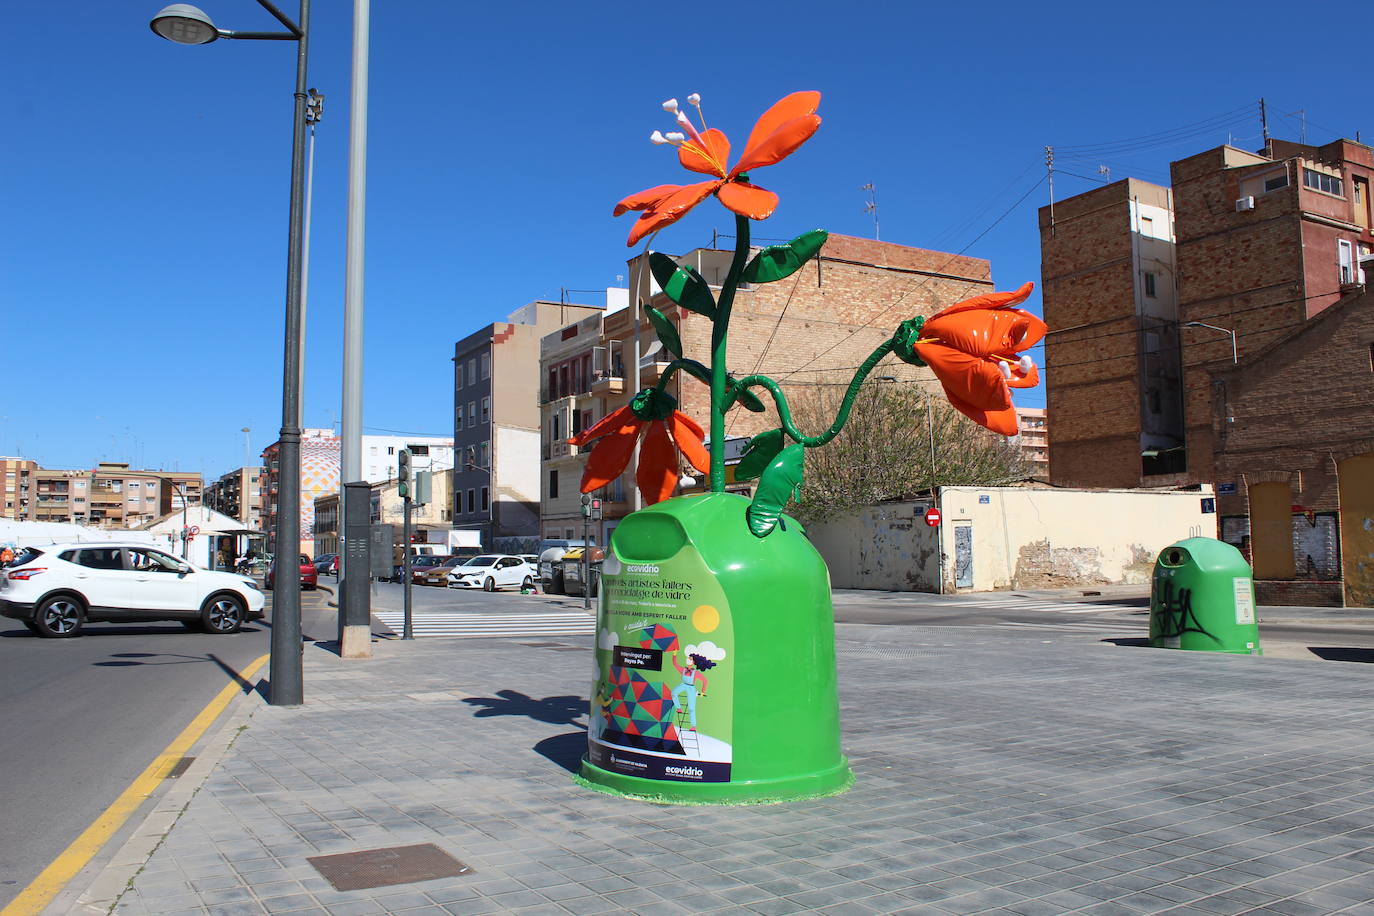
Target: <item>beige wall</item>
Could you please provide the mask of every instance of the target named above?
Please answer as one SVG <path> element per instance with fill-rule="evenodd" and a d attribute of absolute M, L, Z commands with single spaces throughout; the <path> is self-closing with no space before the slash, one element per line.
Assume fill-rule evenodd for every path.
<path fill-rule="evenodd" d="M 944 591 L 953 592 L 1148 583 L 1156 555 L 1169 543 L 1192 536 L 1216 536 L 1215 514 L 1201 513 L 1201 498 L 1211 495 L 1209 491 L 1166 492 L 1117 490 L 1097 491 L 1052 489 L 941 487 Z M 935 530 L 924 525 L 924 503 L 884 503 L 850 518 L 814 525 L 808 534 L 829 565 L 834 587 L 934 591 Z M 972 587 L 956 588 L 956 529 L 967 527 L 971 531 Z"/>

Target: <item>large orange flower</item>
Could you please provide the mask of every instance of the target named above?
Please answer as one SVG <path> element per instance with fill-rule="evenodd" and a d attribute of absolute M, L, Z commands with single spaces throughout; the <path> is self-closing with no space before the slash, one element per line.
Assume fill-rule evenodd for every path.
<path fill-rule="evenodd" d="M 709 473 L 709 455 L 703 443 L 704 429 L 693 420 L 676 409 L 672 396 L 645 388 L 631 402 L 567 441 L 579 447 L 596 442 L 586 464 L 580 490 L 587 493 L 605 486 L 617 478 L 627 467 L 642 432 L 643 438 L 635 480 L 646 503 L 653 504 L 669 498 L 679 481 L 680 471 L 678 449 L 700 472 Z"/>
<path fill-rule="evenodd" d="M 1010 389 L 1034 387 L 1039 381 L 1038 371 L 1030 357 L 1016 355 L 1038 343 L 1047 333 L 1047 326 L 1040 318 L 1014 306 L 1028 298 L 1034 286 L 1030 282 L 1013 292 L 993 293 L 968 299 L 946 308 L 921 324 L 919 320 L 904 322 L 897 335 L 895 353 L 908 362 L 918 360 L 929 365 L 939 379 L 952 406 L 990 430 L 1008 436 L 1016 435 L 1019 429 Z"/>
<path fill-rule="evenodd" d="M 677 145 L 680 164 L 689 170 L 713 176 L 713 180 L 690 185 L 660 185 L 628 196 L 614 207 L 615 217 L 629 211 L 644 211 L 631 230 L 626 244 L 632 246 L 646 235 L 676 221 L 713 192 L 725 207 L 742 216 L 759 221 L 771 215 L 778 203 L 777 194 L 750 183 L 747 173 L 752 169 L 775 164 L 799 148 L 815 132 L 822 120 L 815 113 L 820 101 L 820 92 L 804 91 L 790 94 L 776 103 L 759 118 L 736 165 L 727 171 L 730 143 L 722 131 L 712 128 L 698 131 L 672 98 L 663 104 L 684 131 L 665 134 L 655 130 L 650 141 Z M 688 100 L 700 113 L 699 96 L 694 94 Z"/>

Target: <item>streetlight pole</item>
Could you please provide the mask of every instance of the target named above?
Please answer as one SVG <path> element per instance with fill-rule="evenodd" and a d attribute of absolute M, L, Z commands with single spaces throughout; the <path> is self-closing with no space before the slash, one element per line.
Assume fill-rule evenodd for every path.
<path fill-rule="evenodd" d="M 172 4 L 157 14 L 149 25 L 161 37 L 183 44 L 205 44 L 220 38 L 256 40 L 285 40 L 297 43 L 293 122 L 283 370 L 282 423 L 279 436 L 279 498 L 275 532 L 276 559 L 280 565 L 283 555 L 294 564 L 300 541 L 301 440 L 300 417 L 301 392 L 299 370 L 302 337 L 301 280 L 303 269 L 304 183 L 306 142 L 307 78 L 310 0 L 300 0 L 298 23 L 291 20 L 269 0 L 255 1 L 288 30 L 284 32 L 229 31 L 217 28 L 204 12 L 189 4 Z M 300 584 L 298 575 L 276 577 L 273 601 L 269 703 L 284 706 L 300 705 L 303 701 Z"/>
<path fill-rule="evenodd" d="M 1184 327 L 1201 327 L 1229 334 L 1231 339 L 1231 344 L 1233 361 L 1233 365 L 1238 363 L 1238 354 L 1235 330 L 1196 321 L 1189 321 L 1184 324 Z"/>

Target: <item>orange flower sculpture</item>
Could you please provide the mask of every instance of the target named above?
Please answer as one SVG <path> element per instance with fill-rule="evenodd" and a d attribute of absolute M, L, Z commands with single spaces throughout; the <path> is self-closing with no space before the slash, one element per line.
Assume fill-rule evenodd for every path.
<path fill-rule="evenodd" d="M 1010 388 L 1033 388 L 1039 381 L 1038 370 L 1028 355 L 1017 356 L 1037 343 L 1047 334 L 1047 326 L 1039 317 L 1015 307 L 1031 294 L 1033 283 L 1027 283 L 1014 292 L 991 293 L 965 300 L 945 309 L 922 323 L 920 318 L 904 322 L 894 338 L 896 354 L 906 362 L 929 365 L 939 379 L 952 406 L 992 431 L 1008 436 L 1017 435 L 1018 423 Z"/>
<path fill-rule="evenodd" d="M 712 176 L 712 180 L 688 185 L 660 185 L 628 196 L 614 207 L 615 217 L 629 211 L 644 211 L 629 233 L 627 245 L 632 246 L 646 235 L 674 223 L 712 193 L 732 212 L 757 221 L 771 216 L 779 201 L 777 194 L 752 184 L 747 173 L 752 169 L 775 164 L 792 153 L 816 132 L 822 120 L 815 113 L 820 101 L 820 92 L 806 91 L 791 94 L 778 101 L 759 118 L 748 139 L 743 154 L 734 167 L 726 170 L 731 146 L 723 131 L 706 127 L 698 93 L 687 97 L 701 119 L 702 130 L 698 130 L 680 109 L 676 98 L 662 104 L 683 130 L 665 133 L 655 130 L 650 142 L 677 146 L 680 165 L 692 171 Z"/>
<path fill-rule="evenodd" d="M 698 470 L 709 474 L 710 460 L 704 444 L 704 430 L 694 420 L 677 410 L 673 396 L 650 388 L 641 392 L 628 404 L 609 414 L 597 423 L 567 441 L 579 447 L 595 442 L 584 471 L 580 489 L 584 493 L 606 486 L 624 472 L 642 433 L 643 439 L 635 480 L 646 503 L 653 504 L 669 498 L 679 481 L 678 450 Z"/>

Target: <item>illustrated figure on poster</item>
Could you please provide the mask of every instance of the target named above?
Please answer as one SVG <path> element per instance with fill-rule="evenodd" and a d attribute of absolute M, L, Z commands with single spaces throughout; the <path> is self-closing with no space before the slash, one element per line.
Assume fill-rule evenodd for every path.
<path fill-rule="evenodd" d="M 698 696 L 705 698 L 708 687 L 708 680 L 704 672 L 715 666 L 715 662 L 699 654 L 688 654 L 686 666 L 679 664 L 676 651 L 670 658 L 672 664 L 681 676 L 681 683 L 672 690 L 673 701 L 680 706 L 684 705 L 684 697 L 691 728 L 695 730 L 697 726 L 696 708 Z"/>

